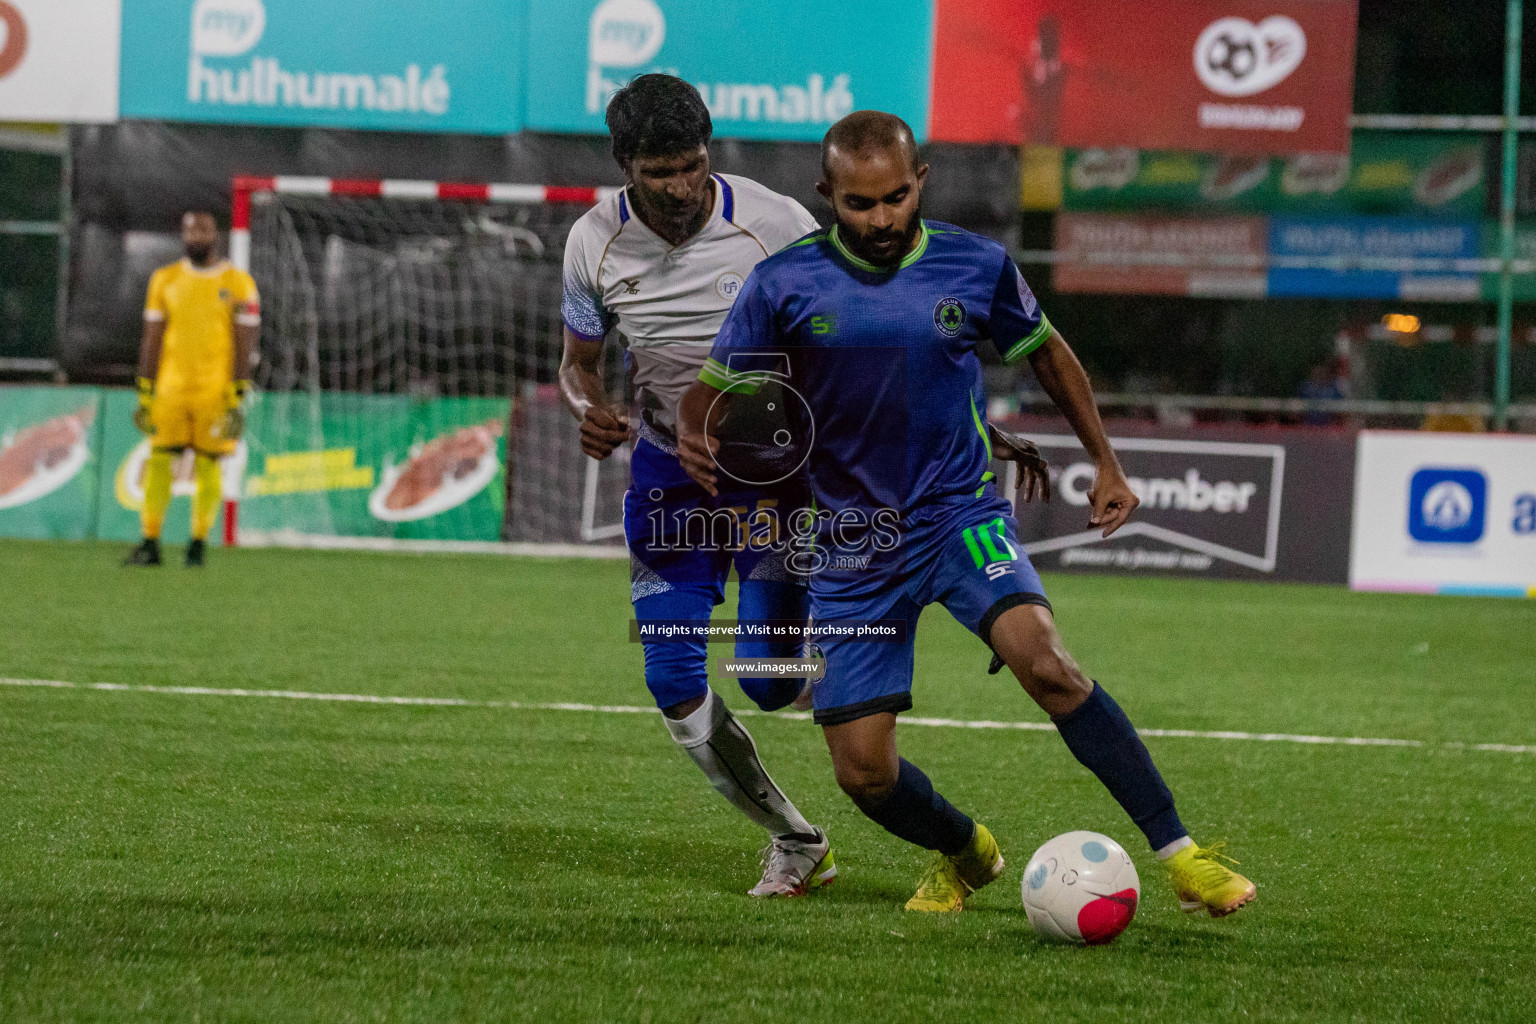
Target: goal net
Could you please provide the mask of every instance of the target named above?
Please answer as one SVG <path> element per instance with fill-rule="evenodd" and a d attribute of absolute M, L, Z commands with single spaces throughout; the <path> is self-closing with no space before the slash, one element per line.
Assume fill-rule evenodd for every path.
<path fill-rule="evenodd" d="M 594 189 L 276 178 L 237 180 L 232 255 L 254 275 L 262 294 L 263 320 L 256 384 L 262 397 L 247 435 L 272 449 L 249 467 L 241 537 L 368 536 L 398 539 L 497 539 L 537 543 L 616 543 L 620 537 L 628 452 L 599 464 L 580 453 L 575 422 L 559 400 L 561 268 L 566 234 L 598 195 Z M 627 402 L 622 349 L 609 345 L 603 371 L 616 401 Z M 371 488 L 366 516 L 337 492 Z M 478 483 L 476 501 L 452 501 Z M 504 474 L 495 474 L 498 448 L 505 451 Z"/>

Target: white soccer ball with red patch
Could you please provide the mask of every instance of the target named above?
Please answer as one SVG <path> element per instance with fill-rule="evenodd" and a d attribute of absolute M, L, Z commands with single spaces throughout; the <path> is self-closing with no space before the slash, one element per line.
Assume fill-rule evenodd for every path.
<path fill-rule="evenodd" d="M 1125 930 L 1134 916 L 1139 897 L 1139 878 L 1130 857 L 1120 845 L 1105 835 L 1089 831 L 1072 831 L 1049 840 L 1035 852 L 1025 870 L 1022 886 L 1023 904 L 1030 923 L 1042 936 L 1087 944 L 1106 944 Z"/>

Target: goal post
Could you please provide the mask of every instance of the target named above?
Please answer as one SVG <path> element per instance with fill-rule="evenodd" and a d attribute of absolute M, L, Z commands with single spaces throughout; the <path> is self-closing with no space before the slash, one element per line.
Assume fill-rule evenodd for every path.
<path fill-rule="evenodd" d="M 494 541 L 536 545 L 609 544 L 622 533 L 622 495 L 627 483 L 626 452 L 599 465 L 580 452 L 574 423 L 559 399 L 561 268 L 566 235 L 580 214 L 616 189 L 519 184 L 245 175 L 233 179 L 230 261 L 255 277 L 262 296 L 263 318 L 255 383 L 271 417 L 283 417 L 275 432 L 315 458 L 344 446 L 357 452 L 359 472 L 372 451 L 377 487 L 405 479 L 386 499 L 376 489 L 366 517 L 354 493 L 350 502 L 269 477 L 244 512 L 235 501 L 225 504 L 225 543 L 301 543 L 310 546 L 362 536 L 372 543 L 431 544 L 429 523 L 411 519 L 411 508 L 454 510 L 433 513 L 447 543 L 486 542 L 488 508 L 502 509 Z M 434 436 L 369 436 L 366 417 L 339 416 L 335 411 L 437 402 L 483 410 L 491 400 L 505 400 L 503 422 L 452 423 Z M 504 493 L 455 510 L 450 490 L 484 484 L 486 465 L 454 451 L 476 442 L 505 443 Z M 604 375 L 617 399 L 627 401 L 623 350 L 613 344 L 605 350 Z M 421 485 L 422 474 L 440 471 L 415 465 L 435 458 L 447 483 Z M 318 479 L 330 471 L 317 465 L 308 470 Z"/>

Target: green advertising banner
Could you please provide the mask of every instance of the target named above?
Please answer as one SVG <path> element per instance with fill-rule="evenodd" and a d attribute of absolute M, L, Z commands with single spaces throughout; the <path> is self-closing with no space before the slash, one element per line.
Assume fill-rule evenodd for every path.
<path fill-rule="evenodd" d="M 1126 149 L 1065 150 L 1060 174 L 1061 204 L 1067 210 L 1207 209 L 1234 212 L 1298 214 L 1397 214 L 1465 219 L 1482 217 L 1485 206 L 1484 144 L 1481 136 L 1437 133 L 1355 132 L 1350 155 L 1309 154 L 1280 158 Z"/>
<path fill-rule="evenodd" d="M 1515 260 L 1536 261 L 1536 224 L 1516 224 L 1515 241 Z M 1481 254 L 1484 258 L 1499 259 L 1501 255 L 1501 241 L 1500 224 L 1496 221 L 1487 221 L 1482 225 L 1481 242 Z M 1536 301 L 1536 273 L 1516 273 L 1513 277 L 1513 297 L 1516 302 Z M 1481 276 L 1481 295 L 1484 300 L 1495 303 L 1498 299 L 1500 284 L 1500 273 L 1486 273 Z"/>
<path fill-rule="evenodd" d="M 246 435 L 249 444 L 239 527 L 279 542 L 286 536 L 343 536 L 438 540 L 500 540 L 505 498 L 505 435 L 511 406 L 507 399 L 483 398 L 417 400 L 408 396 L 326 393 L 316 398 L 295 394 L 262 395 L 250 413 Z"/>
<path fill-rule="evenodd" d="M 504 516 L 506 435 L 511 403 L 495 398 L 436 399 L 327 393 L 256 395 L 249 411 L 244 440 L 221 464 L 225 500 L 240 500 L 240 527 L 280 544 L 285 537 L 341 536 L 431 540 L 499 541 Z M 140 538 L 144 472 L 151 444 L 131 423 L 137 397 L 128 390 L 0 387 L 0 537 L 131 540 Z M 161 536 L 167 544 L 185 544 L 190 532 L 190 500 L 194 492 L 193 455 L 189 450 L 173 466 L 173 500 Z M 217 544 L 223 532 L 216 528 L 209 540 Z"/>
<path fill-rule="evenodd" d="M 83 540 L 93 536 L 97 506 L 100 391 L 88 388 L 0 387 L 0 537 Z"/>

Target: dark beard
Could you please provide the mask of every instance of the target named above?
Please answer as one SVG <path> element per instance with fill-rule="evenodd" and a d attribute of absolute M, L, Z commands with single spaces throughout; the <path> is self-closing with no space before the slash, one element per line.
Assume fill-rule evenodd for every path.
<path fill-rule="evenodd" d="M 922 223 L 921 206 L 920 202 L 903 232 L 888 231 L 872 237 L 863 235 L 839 218 L 838 225 L 840 238 L 849 251 L 859 258 L 876 266 L 889 269 L 897 267 L 910 251 L 913 241 L 921 229 Z M 882 255 L 870 244 L 894 237 L 899 242 L 894 248 L 894 255 Z"/>
<path fill-rule="evenodd" d="M 672 245 L 679 245 L 691 238 L 702 229 L 713 212 L 715 199 L 712 183 L 710 190 L 693 212 L 686 214 L 675 205 L 663 199 L 654 199 L 644 194 L 640 188 L 633 185 L 629 186 L 630 199 L 644 222 L 654 231 Z"/>
<path fill-rule="evenodd" d="M 206 265 L 211 259 L 213 255 L 213 245 L 188 245 L 184 247 L 185 254 L 190 261 L 196 265 Z"/>

